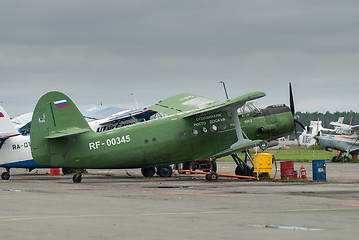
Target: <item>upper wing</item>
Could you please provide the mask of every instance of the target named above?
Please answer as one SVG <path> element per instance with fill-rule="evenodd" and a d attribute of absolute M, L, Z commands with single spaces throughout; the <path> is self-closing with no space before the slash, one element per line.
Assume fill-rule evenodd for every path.
<path fill-rule="evenodd" d="M 348 129 L 349 127 L 349 125 L 338 122 L 329 122 L 331 123 L 329 124 L 334 126 L 343 128 Z"/>
<path fill-rule="evenodd" d="M 359 125 L 356 125 L 352 126 L 338 122 L 330 122 L 330 126 L 331 125 L 342 128 L 342 129 L 346 130 L 350 130 L 359 131 Z"/>
<path fill-rule="evenodd" d="M 201 108 L 196 109 L 186 114 L 185 117 L 188 117 L 196 115 L 208 114 L 212 112 L 219 111 L 224 111 L 232 109 L 236 110 L 241 107 L 248 101 L 254 100 L 265 96 L 266 94 L 262 92 L 253 92 L 238 97 L 222 101 L 218 101 L 210 104 L 205 108 L 201 109 Z"/>
<path fill-rule="evenodd" d="M 212 104 L 218 101 L 216 100 L 215 100 L 207 98 L 193 94 L 187 93 L 182 93 L 184 94 L 180 94 L 159 102 L 152 106 L 148 108 L 152 110 L 170 115 L 182 112 L 193 110 L 199 108 L 203 108 Z"/>
<path fill-rule="evenodd" d="M 162 101 L 148 108 L 161 113 L 165 113 L 170 115 L 173 114 L 190 111 L 190 113 L 187 113 L 185 117 L 192 116 L 198 114 L 202 114 L 220 110 L 226 110 L 232 107 L 236 107 L 238 108 L 244 105 L 248 101 L 263 97 L 266 95 L 262 92 L 253 92 L 235 98 L 222 101 L 218 101 L 193 94 L 187 93 L 179 94 L 177 95 Z"/>

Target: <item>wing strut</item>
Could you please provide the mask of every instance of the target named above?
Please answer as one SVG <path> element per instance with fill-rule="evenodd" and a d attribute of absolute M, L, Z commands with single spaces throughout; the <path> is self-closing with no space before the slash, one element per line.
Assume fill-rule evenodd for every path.
<path fill-rule="evenodd" d="M 252 140 L 245 139 L 243 135 L 243 131 L 241 127 L 241 125 L 239 120 L 238 111 L 237 113 L 238 108 L 237 107 L 233 107 L 229 109 L 231 118 L 233 119 L 235 126 L 235 128 L 237 136 L 237 142 L 232 145 L 231 144 L 231 148 L 233 148 L 235 147 L 251 141 Z"/>

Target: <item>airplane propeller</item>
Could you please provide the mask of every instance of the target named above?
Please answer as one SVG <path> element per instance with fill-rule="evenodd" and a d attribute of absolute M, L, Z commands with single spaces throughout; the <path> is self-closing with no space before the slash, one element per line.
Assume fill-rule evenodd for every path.
<path fill-rule="evenodd" d="M 291 81 L 289 84 L 290 103 L 290 109 L 293 116 L 294 122 L 295 135 L 298 142 L 298 145 L 300 145 L 299 142 L 296 126 L 297 123 L 301 128 L 302 126 L 302 129 L 305 129 L 305 127 L 300 121 L 299 123 L 298 116 L 296 114 L 294 104 L 294 100 L 293 95 Z"/>

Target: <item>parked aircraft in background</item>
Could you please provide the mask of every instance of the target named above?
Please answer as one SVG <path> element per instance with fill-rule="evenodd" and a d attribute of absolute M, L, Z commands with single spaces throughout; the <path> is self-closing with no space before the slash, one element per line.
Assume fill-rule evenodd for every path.
<path fill-rule="evenodd" d="M 6 168 L 6 171 L 1 174 L 1 178 L 4 180 L 8 180 L 10 177 L 10 168 L 28 168 L 31 170 L 35 168 L 46 167 L 41 165 L 40 165 L 34 161 L 31 154 L 30 137 L 21 135 L 15 127 L 11 121 L 8 115 L 4 109 L 0 105 L 0 167 Z"/>
<path fill-rule="evenodd" d="M 157 113 L 146 108 L 140 109 L 131 109 L 131 110 L 92 104 L 93 105 L 89 105 L 81 107 L 80 110 L 83 116 L 89 124 L 93 131 L 100 132 L 109 130 L 140 122 L 149 120 Z M 12 119 L 12 121 L 15 126 L 22 135 L 26 135 L 30 133 L 31 121 L 33 112 L 29 112 L 18 116 Z"/>
<path fill-rule="evenodd" d="M 343 124 L 343 118 L 339 118 L 338 122 L 332 122 L 329 124 L 335 126 L 334 130 L 330 129 L 331 130 L 323 130 L 318 133 L 315 137 L 318 145 L 325 147 L 325 149 L 329 151 L 336 150 L 340 151 L 339 155 L 332 158 L 332 162 L 337 162 L 341 161 L 348 162 L 350 161 L 349 154 L 356 155 L 359 153 L 359 125 L 351 126 L 352 125 Z"/>
<path fill-rule="evenodd" d="M 317 135 L 319 131 L 324 130 L 331 130 L 323 128 L 322 123 L 322 121 L 317 120 L 319 121 L 317 121 L 310 121 L 310 125 L 309 126 L 305 126 L 305 128 L 301 135 L 299 136 L 298 140 L 300 145 L 308 147 L 315 144 L 316 142 L 315 138 L 313 137 Z"/>

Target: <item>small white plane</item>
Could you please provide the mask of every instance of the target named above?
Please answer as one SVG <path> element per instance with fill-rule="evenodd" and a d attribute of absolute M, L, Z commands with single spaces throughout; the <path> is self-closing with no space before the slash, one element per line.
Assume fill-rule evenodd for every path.
<path fill-rule="evenodd" d="M 8 180 L 10 177 L 10 168 L 29 168 L 29 170 L 36 168 L 46 167 L 45 166 L 41 166 L 34 161 L 31 153 L 30 136 L 21 135 L 11 121 L 10 118 L 3 108 L 0 105 L 0 167 L 6 168 L 6 171 L 1 174 L 1 178 L 4 180 Z"/>
<path fill-rule="evenodd" d="M 331 129 L 327 129 L 322 126 L 322 121 L 318 121 L 320 120 L 316 121 L 310 121 L 310 125 L 309 126 L 305 126 L 305 128 L 301 135 L 298 138 L 299 144 L 308 147 L 315 144 L 315 138 L 314 138 L 318 133 L 319 132 L 323 130 L 327 131 L 331 131 Z"/>
<path fill-rule="evenodd" d="M 337 162 L 341 161 L 348 162 L 350 161 L 349 154 L 356 155 L 359 153 L 359 125 L 354 126 L 343 123 L 343 117 L 336 122 L 332 122 L 329 124 L 334 126 L 334 130 L 332 129 L 329 131 L 322 130 L 315 136 L 316 142 L 317 140 L 318 145 L 325 147 L 326 150 L 330 151 L 334 149 L 340 151 L 340 155 L 332 157 L 332 162 Z"/>

